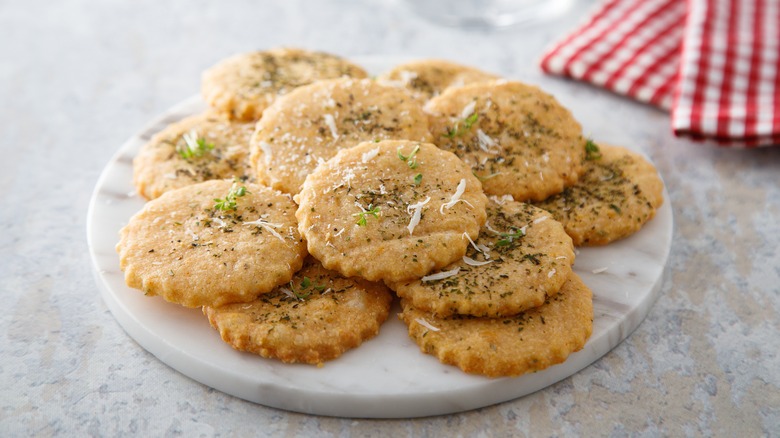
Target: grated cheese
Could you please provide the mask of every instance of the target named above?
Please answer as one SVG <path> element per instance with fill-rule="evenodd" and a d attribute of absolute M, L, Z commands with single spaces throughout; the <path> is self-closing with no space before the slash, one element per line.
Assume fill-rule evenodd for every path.
<path fill-rule="evenodd" d="M 400 79 L 402 83 L 402 86 L 406 86 L 406 85 L 411 83 L 412 81 L 418 77 L 418 75 L 415 71 L 404 70 L 400 72 Z"/>
<path fill-rule="evenodd" d="M 415 321 L 428 329 L 435 332 L 440 331 L 440 329 L 432 325 L 423 318 L 417 318 Z"/>
<path fill-rule="evenodd" d="M 460 267 L 457 267 L 451 270 L 439 272 L 435 274 L 427 275 L 421 278 L 421 282 L 435 281 L 445 279 L 457 275 L 460 270 Z"/>
<path fill-rule="evenodd" d="M 377 148 L 373 149 L 362 154 L 362 163 L 366 163 L 371 160 L 377 156 L 380 150 L 378 146 Z"/>
<path fill-rule="evenodd" d="M 461 200 L 461 196 L 465 191 L 466 186 L 466 182 L 465 178 L 460 180 L 455 192 L 451 198 L 447 203 L 441 205 L 440 209 L 440 213 L 444 215 L 444 208 L 450 209 L 458 202 L 463 202 L 467 204 L 473 208 L 473 207 L 469 202 L 465 200 Z"/>
<path fill-rule="evenodd" d="M 476 101 L 472 101 L 467 105 L 464 108 L 461 114 L 461 118 L 465 119 L 469 117 L 474 111 L 476 105 Z"/>
<path fill-rule="evenodd" d="M 324 119 L 325 123 L 329 129 L 335 141 L 339 138 L 339 134 L 338 133 L 333 115 L 329 114 L 324 114 Z"/>
<path fill-rule="evenodd" d="M 298 298 L 292 291 L 285 287 L 279 287 L 279 290 L 289 297 L 294 300 L 298 300 Z"/>
<path fill-rule="evenodd" d="M 537 224 L 543 222 L 548 219 L 549 219 L 549 216 L 543 216 L 538 218 L 533 221 L 533 224 Z"/>
<path fill-rule="evenodd" d="M 548 272 L 548 278 L 550 278 L 557 272 L 556 269 L 553 268 L 552 270 Z"/>
<path fill-rule="evenodd" d="M 185 230 L 185 234 L 187 234 L 187 236 L 191 237 L 193 241 L 197 241 L 199 240 L 199 236 L 192 231 L 192 230 L 188 228 Z"/>
<path fill-rule="evenodd" d="M 478 261 L 466 256 L 463 256 L 462 261 L 463 259 L 463 262 L 470 266 L 482 266 L 493 262 L 493 260 L 482 261 L 482 262 Z"/>
<path fill-rule="evenodd" d="M 265 142 L 261 142 L 259 145 L 260 149 L 263 151 L 264 157 L 264 161 L 267 167 L 272 161 L 272 152 L 270 144 L 269 144 Z"/>
<path fill-rule="evenodd" d="M 498 196 L 494 195 L 490 196 L 490 199 L 494 202 L 500 205 L 504 205 L 507 201 L 513 202 L 514 200 L 513 196 L 511 194 L 507 194 L 507 195 Z"/>
<path fill-rule="evenodd" d="M 347 185 L 347 186 L 351 188 L 351 180 L 355 178 L 355 174 L 352 168 L 348 168 L 344 173 L 343 180 Z"/>
<path fill-rule="evenodd" d="M 419 223 L 421 219 L 421 213 L 422 207 L 430 201 L 430 197 L 428 197 L 423 201 L 421 201 L 415 204 L 412 204 L 407 207 L 407 213 L 412 214 L 412 216 L 409 224 L 407 227 L 409 231 L 410 235 L 412 235 L 415 228 Z"/>
<path fill-rule="evenodd" d="M 485 152 L 492 153 L 497 153 L 497 151 L 492 150 L 489 148 L 496 146 L 497 142 L 492 138 L 486 134 L 481 129 L 477 129 L 477 137 L 480 149 L 481 149 Z"/>
<path fill-rule="evenodd" d="M 485 228 L 489 230 L 491 232 L 495 234 L 501 234 L 498 230 L 494 229 L 489 223 L 489 221 L 486 221 L 485 224 Z"/>
<path fill-rule="evenodd" d="M 490 248 L 484 245 L 479 245 L 474 242 L 468 234 L 468 233 L 465 232 L 461 235 L 466 237 L 474 249 L 478 252 L 482 253 L 486 259 L 490 259 Z"/>
<path fill-rule="evenodd" d="M 606 267 L 600 267 L 602 268 L 598 268 L 591 271 L 594 274 L 599 274 L 604 272 L 607 271 L 608 268 Z"/>
<path fill-rule="evenodd" d="M 255 221 L 248 222 L 244 222 L 243 225 L 255 225 L 260 227 L 268 231 L 275 237 L 284 242 L 284 238 L 272 228 L 278 228 L 282 226 L 282 224 L 272 223 L 268 222 L 261 218 Z"/>

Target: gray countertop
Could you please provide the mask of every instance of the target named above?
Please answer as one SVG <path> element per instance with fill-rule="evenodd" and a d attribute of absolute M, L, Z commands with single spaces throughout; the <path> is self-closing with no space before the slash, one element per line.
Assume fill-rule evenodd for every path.
<path fill-rule="evenodd" d="M 4 436 L 93 435 L 210 436 L 403 435 L 423 436 L 698 435 L 759 436 L 780 433 L 780 149 L 730 150 L 673 138 L 666 114 L 588 86 L 542 76 L 535 65 L 546 45 L 573 27 L 593 3 L 583 0 L 557 21 L 496 31 L 443 28 L 414 15 L 401 0 L 249 2 L 31 0 L 0 3 L 0 151 L 0 247 L 0 289 L 8 309 L 0 317 L 0 428 Z M 369 56 L 445 58 L 566 92 L 561 98 L 581 114 L 590 108 L 603 114 L 602 124 L 625 124 L 624 134 L 611 142 L 639 141 L 664 177 L 674 214 L 674 241 L 660 297 L 638 329 L 615 349 L 572 377 L 523 398 L 459 414 L 406 420 L 376 420 L 318 417 L 264 407 L 215 391 L 174 371 L 134 342 L 111 316 L 95 285 L 85 234 L 87 205 L 100 172 L 121 144 L 156 115 L 199 91 L 200 71 L 230 54 L 275 46 L 295 46 L 328 51 L 352 58 Z M 620 108 L 628 108 L 633 120 L 622 120 Z"/>

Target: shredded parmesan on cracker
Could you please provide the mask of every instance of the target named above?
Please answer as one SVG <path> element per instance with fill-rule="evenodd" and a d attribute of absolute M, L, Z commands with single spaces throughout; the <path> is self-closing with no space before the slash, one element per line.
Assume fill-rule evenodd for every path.
<path fill-rule="evenodd" d="M 423 201 L 407 206 L 407 213 L 412 214 L 412 216 L 409 224 L 407 227 L 409 231 L 410 235 L 412 235 L 415 228 L 419 223 L 421 219 L 421 213 L 422 207 L 430 201 L 430 197 L 428 197 Z"/>
<path fill-rule="evenodd" d="M 368 151 L 362 154 L 362 163 L 366 163 L 374 158 L 378 155 L 380 150 L 379 147 L 376 148 Z"/>
<path fill-rule="evenodd" d="M 482 261 L 482 262 L 478 261 L 466 256 L 462 256 L 464 257 L 462 258 L 463 262 L 470 266 L 474 266 L 476 267 L 485 265 L 493 262 L 493 260 Z"/>
<path fill-rule="evenodd" d="M 460 270 L 460 267 L 457 267 L 451 270 L 439 272 L 435 274 L 427 275 L 421 278 L 420 281 L 423 282 L 435 281 L 445 279 L 457 275 Z"/>
<path fill-rule="evenodd" d="M 440 331 L 440 329 L 432 325 L 426 320 L 423 318 L 418 318 L 414 320 L 424 327 L 432 331 L 436 332 Z"/>
<path fill-rule="evenodd" d="M 468 201 L 460 199 L 465 191 L 466 185 L 466 179 L 464 178 L 460 180 L 455 192 L 447 203 L 441 205 L 440 209 L 440 213 L 444 214 L 444 208 L 450 209 L 458 202 L 463 202 L 474 208 Z"/>
<path fill-rule="evenodd" d="M 261 218 L 255 221 L 248 222 L 244 222 L 243 225 L 255 225 L 264 229 L 268 231 L 275 237 L 284 242 L 284 239 L 279 233 L 274 230 L 274 228 L 278 228 L 282 226 L 282 224 L 268 222 Z"/>
<path fill-rule="evenodd" d="M 334 117 L 330 114 L 326 114 L 322 117 L 324 117 L 324 121 L 330 131 L 332 136 L 336 141 L 339 137 L 338 130 L 337 130 Z"/>
<path fill-rule="evenodd" d="M 471 102 L 465 106 L 461 114 L 461 118 L 465 119 L 467 118 L 474 112 L 476 104 L 476 100 Z"/>
<path fill-rule="evenodd" d="M 270 144 L 269 144 L 265 142 L 260 142 L 259 146 L 262 151 L 264 155 L 264 161 L 266 165 L 270 165 L 272 161 L 273 157 L 272 156 L 272 150 Z"/>

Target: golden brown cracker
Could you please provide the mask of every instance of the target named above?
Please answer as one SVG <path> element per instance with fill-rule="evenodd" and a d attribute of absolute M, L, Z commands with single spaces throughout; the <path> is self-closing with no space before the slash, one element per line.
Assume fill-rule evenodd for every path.
<path fill-rule="evenodd" d="M 473 83 L 495 80 L 500 78 L 499 76 L 471 67 L 440 59 L 425 59 L 403 63 L 378 76 L 377 81 L 382 84 L 406 89 L 419 101 L 423 103 L 440 94 L 448 88 L 457 87 Z"/>
<path fill-rule="evenodd" d="M 403 312 L 398 316 L 408 325 L 410 337 L 418 344 L 422 352 L 435 356 L 443 363 L 456 366 L 468 373 L 484 375 L 490 377 L 514 376 L 541 370 L 564 361 L 572 353 L 582 349 L 592 332 L 593 309 L 592 304 L 592 291 L 573 273 L 559 293 L 549 298 L 544 305 L 530 310 L 513 317 L 497 318 L 480 318 L 468 316 L 456 316 L 448 318 L 438 318 L 429 313 L 415 309 L 402 299 Z"/>
<path fill-rule="evenodd" d="M 317 80 L 344 77 L 364 78 L 368 75 L 362 68 L 340 57 L 327 53 L 291 48 L 276 48 L 268 50 L 251 52 L 234 55 L 219 62 L 203 73 L 201 90 L 204 100 L 213 108 L 235 119 L 247 121 L 259 119 L 264 111 L 277 97 L 288 93 L 296 88 L 313 82 Z"/>
<path fill-rule="evenodd" d="M 454 155 L 431 144 L 408 141 L 364 142 L 353 148 L 343 150 L 315 170 L 307 179 L 300 194 L 295 198 L 299 205 L 297 216 L 301 233 L 305 236 L 309 249 L 327 268 L 335 270 L 346 276 L 358 276 L 371 280 L 399 281 L 419 277 L 461 258 L 465 253 L 468 242 L 463 233 L 475 239 L 485 219 L 485 207 L 487 200 L 478 181 L 467 166 Z"/>
<path fill-rule="evenodd" d="M 140 150 L 133 162 L 133 180 L 138 193 L 147 199 L 153 199 L 168 191 L 207 180 L 236 178 L 251 182 L 255 180 L 249 164 L 249 141 L 254 131 L 254 124 L 231 121 L 211 111 L 191 116 L 169 125 L 150 139 Z"/>
<path fill-rule="evenodd" d="M 561 193 L 535 204 L 548 211 L 563 224 L 564 228 L 577 246 L 587 246 L 604 245 L 635 233 L 648 221 L 654 217 L 656 209 L 663 204 L 663 183 L 654 166 L 642 156 L 625 148 L 589 142 L 589 153 L 583 164 L 583 171 L 577 184 L 566 189 Z"/>
<path fill-rule="evenodd" d="M 316 83 L 300 88 L 281 98 L 269 108 L 257 125 L 257 131 L 252 140 L 252 162 L 259 180 L 272 187 L 287 193 L 298 193 L 306 177 L 319 164 L 335 155 L 339 150 L 353 146 L 364 141 L 391 139 L 406 139 L 420 141 L 430 141 L 427 119 L 420 106 L 401 90 L 382 86 L 371 80 L 335 79 Z"/>
<path fill-rule="evenodd" d="M 486 193 L 492 195 L 510 194 L 518 201 L 541 200 L 559 192 L 576 182 L 581 168 L 584 141 L 579 123 L 573 118 L 570 112 L 549 95 L 535 87 L 518 82 L 496 81 L 453 88 L 430 100 L 424 107 L 431 115 L 431 131 L 436 145 L 454 153 L 464 160 L 481 180 Z"/>
<path fill-rule="evenodd" d="M 479 238 L 470 245 L 464 258 L 443 268 L 446 277 L 436 274 L 417 280 L 388 284 L 397 294 L 415 308 L 443 317 L 459 314 L 486 317 L 510 316 L 543 304 L 547 298 L 556 294 L 570 275 L 575 256 L 571 239 L 565 232 L 561 224 L 551 218 L 550 213 L 527 204 L 493 197 L 487 206 L 487 220 L 480 232 Z"/>
<path fill-rule="evenodd" d="M 392 300 L 392 294 L 384 285 L 353 278 L 345 278 L 334 272 L 327 270 L 313 258 L 309 256 L 304 267 L 287 285 L 278 287 L 271 293 L 262 295 L 254 302 L 202 308 L 212 326 L 218 330 L 223 340 L 238 350 L 251 352 L 267 358 L 275 358 L 288 363 L 296 362 L 321 365 L 326 361 L 339 357 L 346 351 L 377 335 L 381 325 L 387 318 Z"/>
<path fill-rule="evenodd" d="M 128 286 L 142 290 L 148 295 L 158 295 L 169 301 L 189 307 L 251 301 L 261 294 L 289 281 L 295 271 L 299 270 L 307 253 L 298 229 L 294 214 L 296 206 L 289 196 L 257 184 L 237 184 L 229 180 L 212 180 L 170 191 L 149 202 L 122 228 L 117 249 Z"/>

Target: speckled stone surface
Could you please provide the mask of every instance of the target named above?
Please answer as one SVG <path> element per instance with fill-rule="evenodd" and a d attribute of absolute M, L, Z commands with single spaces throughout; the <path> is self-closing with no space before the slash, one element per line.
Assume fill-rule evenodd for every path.
<path fill-rule="evenodd" d="M 0 317 L 0 430 L 4 436 L 92 435 L 215 436 L 377 436 L 543 436 L 588 435 L 759 436 L 780 434 L 780 148 L 748 151 L 722 149 L 672 138 L 666 114 L 584 85 L 543 77 L 534 65 L 547 43 L 575 25 L 592 1 L 581 0 L 570 13 L 551 23 L 493 31 L 442 28 L 417 17 L 399 0 L 280 2 L 33 1 L 0 3 L 0 152 L 0 249 L 0 288 L 6 309 Z M 625 342 L 576 375 L 524 398 L 460 414 L 407 420 L 360 420 L 311 416 L 268 408 L 220 393 L 177 373 L 140 347 L 122 330 L 102 300 L 93 279 L 85 235 L 87 206 L 98 175 L 122 142 L 154 116 L 198 91 L 200 71 L 219 59 L 236 52 L 281 45 L 299 46 L 336 52 L 349 57 L 375 55 L 448 58 L 550 88 L 582 120 L 586 131 L 598 133 L 611 124 L 623 125 L 622 134 L 606 139 L 615 144 L 637 142 L 657 165 L 666 182 L 675 219 L 674 244 L 661 296 L 643 323 Z"/>

